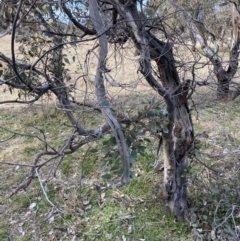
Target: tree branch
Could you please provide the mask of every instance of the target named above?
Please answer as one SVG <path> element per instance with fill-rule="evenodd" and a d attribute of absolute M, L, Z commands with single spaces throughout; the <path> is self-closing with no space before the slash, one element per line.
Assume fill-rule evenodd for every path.
<path fill-rule="evenodd" d="M 106 68 L 105 69 L 106 58 L 108 50 L 108 44 L 107 46 L 108 41 L 106 35 L 107 34 L 101 34 L 105 32 L 105 29 L 102 18 L 100 14 L 98 9 L 98 5 L 96 0 L 89 0 L 89 8 L 90 16 L 95 28 L 100 36 L 99 37 L 99 54 L 98 65 L 95 78 L 95 89 L 98 101 L 99 106 L 114 134 L 116 140 L 123 165 L 123 176 L 121 182 L 126 185 L 130 180 L 130 166 L 128 150 L 127 144 L 123 133 L 120 125 L 116 118 L 114 117 L 110 108 L 109 103 L 106 97 L 105 84 L 104 86 L 103 74 Z"/>
<path fill-rule="evenodd" d="M 96 33 L 97 32 L 93 29 L 89 29 L 84 26 L 77 21 L 72 14 L 68 9 L 65 4 L 65 3 L 62 2 L 62 0 L 59 0 L 59 4 L 62 9 L 64 12 L 69 18 L 76 27 L 81 30 L 86 34 L 91 35 L 95 35 Z"/>

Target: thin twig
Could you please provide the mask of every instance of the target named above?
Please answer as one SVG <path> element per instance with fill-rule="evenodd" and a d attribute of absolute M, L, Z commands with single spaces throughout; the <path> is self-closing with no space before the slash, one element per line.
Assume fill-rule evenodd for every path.
<path fill-rule="evenodd" d="M 56 206 L 56 205 L 52 203 L 49 199 L 44 187 L 38 171 L 39 168 L 36 168 L 35 171 L 37 177 L 39 182 L 44 195 L 48 203 L 54 208 L 61 213 L 66 213 L 66 212 L 57 207 Z"/>
<path fill-rule="evenodd" d="M 195 158 L 196 162 L 197 161 L 205 167 L 210 170 L 216 175 L 219 176 L 219 175 L 218 171 L 215 170 L 207 165 L 199 159 L 196 157 Z"/>

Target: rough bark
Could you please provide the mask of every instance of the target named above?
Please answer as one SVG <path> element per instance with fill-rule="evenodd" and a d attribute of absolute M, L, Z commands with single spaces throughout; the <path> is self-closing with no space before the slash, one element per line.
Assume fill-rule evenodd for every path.
<path fill-rule="evenodd" d="M 140 69 L 146 80 L 164 99 L 167 107 L 169 120 L 167 127 L 168 129 L 168 133 L 162 133 L 163 137 L 164 178 L 163 183 L 163 192 L 167 205 L 175 216 L 180 219 L 183 218 L 187 211 L 186 198 L 186 178 L 182 177 L 184 169 L 187 167 L 187 158 L 189 149 L 192 144 L 193 136 L 193 129 L 189 111 L 187 105 L 187 99 L 183 100 L 181 98 L 182 96 L 178 74 L 175 67 L 175 62 L 170 45 L 159 40 L 144 29 L 139 17 L 136 5 L 134 1 L 129 1 L 127 6 L 124 6 L 115 0 L 111 0 L 112 5 L 117 9 L 119 14 L 123 17 L 131 30 L 131 35 L 136 47 L 141 54 Z M 151 60 L 154 60 L 157 64 L 159 73 L 161 77 L 162 86 L 154 77 L 151 72 L 152 68 L 151 64 Z"/>
<path fill-rule="evenodd" d="M 175 170 L 175 188 L 173 185 L 174 192 L 170 193 L 167 195 L 170 208 L 174 211 L 175 215 L 179 217 L 183 217 L 187 213 L 186 196 L 186 179 L 183 174 L 183 171 L 187 168 L 188 164 L 188 152 L 192 146 L 193 138 L 193 128 L 191 118 L 188 107 L 187 100 L 187 95 L 182 90 L 181 85 L 178 74 L 176 70 L 175 63 L 171 47 L 167 43 L 160 41 L 155 37 L 150 35 L 149 38 L 149 43 L 151 47 L 151 57 L 156 61 L 163 85 L 173 96 L 173 100 L 175 105 L 175 118 L 173 134 L 174 144 Z M 166 142 L 165 146 L 163 145 L 166 153 L 172 155 L 173 150 L 169 148 L 169 143 Z M 165 170 L 165 176 L 169 176 L 168 170 Z"/>

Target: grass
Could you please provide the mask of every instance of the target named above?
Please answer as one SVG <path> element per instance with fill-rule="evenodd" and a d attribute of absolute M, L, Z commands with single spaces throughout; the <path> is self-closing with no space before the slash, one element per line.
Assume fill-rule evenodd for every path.
<path fill-rule="evenodd" d="M 132 166 L 133 177 L 129 185 L 117 189 L 109 190 L 99 193 L 96 189 L 96 184 L 105 184 L 106 180 L 102 179 L 103 174 L 108 173 L 116 161 L 116 148 L 107 144 L 107 148 L 112 150 L 111 156 L 104 159 L 104 153 L 92 151 L 104 147 L 103 141 L 108 141 L 108 137 L 81 149 L 76 153 L 65 156 L 53 177 L 54 167 L 60 160 L 56 159 L 42 168 L 39 175 L 46 192 L 47 198 L 43 192 L 37 177 L 26 190 L 21 190 L 9 199 L 10 194 L 18 184 L 22 182 L 29 174 L 30 168 L 17 165 L 0 165 L 0 240 L 12 239 L 21 241 L 26 240 L 102 240 L 151 241 L 166 240 L 170 241 L 211 240 L 214 231 L 218 241 L 236 237 L 240 233 L 239 206 L 240 167 L 239 158 L 240 133 L 239 128 L 239 100 L 229 103 L 216 102 L 210 89 L 202 89 L 193 95 L 194 103 L 191 107 L 196 137 L 199 142 L 190 157 L 190 166 L 187 171 L 188 179 L 188 203 L 190 208 L 188 220 L 182 222 L 178 222 L 168 214 L 163 202 L 161 193 L 162 173 L 156 173 L 151 165 L 154 161 L 156 143 L 148 136 L 150 143 L 144 143 L 147 147 L 143 156 L 138 153 L 136 163 Z M 39 151 L 45 149 L 44 137 L 51 146 L 57 149 L 61 147 L 72 133 L 71 125 L 63 112 L 55 107 L 50 98 L 31 106 L 14 108 L 11 104 L 2 106 L 0 120 L 0 131 L 1 140 L 8 139 L 11 135 L 7 129 L 19 132 L 9 140 L 0 143 L 0 160 L 3 162 L 32 164 Z M 125 107 L 127 114 L 133 115 L 153 97 L 147 86 L 142 83 L 137 70 L 134 74 L 132 69 L 136 69 L 137 60 L 130 65 L 124 58 L 129 57 L 123 49 L 121 55 L 116 58 L 117 64 L 108 60 L 109 68 L 115 68 L 111 74 L 118 83 L 133 85 L 121 88 L 112 85 L 110 76 L 108 84 L 108 96 L 115 99 L 113 105 L 120 110 Z M 74 106 L 73 110 L 81 124 L 87 128 L 95 127 L 103 123 L 101 114 L 86 108 Z M 73 94 L 76 98 L 83 95 L 81 84 L 77 83 L 76 90 Z M 90 87 L 87 98 L 91 101 L 95 101 L 94 90 Z M 90 63 L 89 77 L 94 73 L 96 64 L 93 59 Z M 74 78 L 79 67 L 75 62 L 70 74 Z M 3 94 L 2 99 L 15 99 L 16 93 L 11 96 L 7 92 Z M 206 68 L 197 75 L 202 77 L 207 75 Z M 112 178 L 118 177 L 121 170 L 117 169 Z M 185 55 L 181 57 L 192 61 L 191 56 Z M 90 152 L 85 157 L 88 147 Z M 86 48 L 81 55 L 85 56 Z M 106 166 L 102 165 L 105 160 Z M 83 60 L 78 61 L 83 64 Z"/>
<path fill-rule="evenodd" d="M 101 177 L 105 170 L 100 167 L 101 157 L 96 152 L 92 152 L 84 159 L 84 150 L 66 157 L 61 164 L 56 178 L 50 178 L 48 182 L 44 184 L 49 201 L 45 197 L 37 180 L 33 181 L 26 191 L 22 190 L 10 199 L 6 198 L 10 193 L 13 187 L 22 181 L 27 175 L 29 168 L 1 165 L 0 209 L 1 215 L 0 240 L 6 240 L 7 237 L 11 237 L 15 240 L 33 240 L 36 235 L 43 240 L 100 240 L 169 240 L 173 241 L 192 240 L 191 235 L 195 229 L 195 236 L 205 238 L 209 236 L 212 229 L 217 226 L 221 227 L 223 231 L 217 234 L 224 240 L 226 233 L 232 236 L 240 222 L 237 214 L 238 206 L 234 206 L 238 202 L 236 185 L 240 184 L 240 177 L 237 171 L 240 165 L 235 161 L 237 156 L 222 155 L 221 151 L 226 147 L 233 151 L 238 144 L 237 133 L 233 133 L 233 140 L 223 139 L 222 133 L 228 134 L 233 130 L 237 131 L 236 125 L 239 117 L 237 110 L 238 101 L 230 104 L 220 103 L 211 111 L 212 106 L 207 106 L 200 109 L 199 121 L 195 126 L 195 134 L 200 134 L 204 131 L 208 133 L 207 137 L 199 136 L 200 144 L 195 155 L 209 167 L 215 169 L 219 172 L 219 176 L 215 176 L 211 171 L 193 158 L 191 166 L 188 172 L 189 180 L 188 203 L 191 208 L 189 220 L 182 222 L 176 222 L 173 217 L 169 216 L 161 198 L 161 183 L 162 175 L 155 172 L 151 168 L 154 158 L 154 151 L 148 151 L 145 156 L 137 155 L 137 161 L 132 169 L 135 175 L 128 186 L 121 188 L 98 193 L 95 188 L 95 184 L 102 182 Z M 67 136 L 69 129 L 62 123 L 68 123 L 62 112 L 56 112 L 50 108 L 45 112 L 38 108 L 33 108 L 32 112 L 2 109 L 1 126 L 23 133 L 41 136 L 41 134 L 37 129 L 33 130 L 35 125 L 42 127 L 47 135 L 47 139 L 52 145 L 61 146 L 63 133 Z M 7 142 L 3 142 L 1 158 L 6 161 L 20 163 L 32 163 L 34 155 L 45 146 L 33 136 L 21 136 L 17 136 Z M 93 115 L 87 114 L 83 117 L 89 126 L 99 123 L 98 118 L 93 119 Z M 51 164 L 41 171 L 42 179 L 50 174 Z M 3 140 L 9 134 L 1 128 Z M 233 207 L 234 222 L 228 216 Z M 51 203 L 61 209 L 63 213 L 53 209 Z M 215 155 L 220 154 L 217 160 L 212 159 L 210 154 Z M 211 144 L 211 139 L 216 139 L 216 145 Z M 56 122 L 60 124 L 61 130 L 57 127 Z M 151 142 L 148 149 L 151 150 Z"/>
<path fill-rule="evenodd" d="M 83 163 L 84 155 L 84 149 L 79 152 L 68 156 L 62 161 L 56 178 L 51 178 L 44 185 L 49 201 L 45 198 L 38 181 L 34 180 L 27 190 L 22 190 L 10 198 L 7 198 L 15 186 L 23 181 L 28 174 L 29 168 L 16 166 L 0 165 L 1 173 L 0 177 L 1 181 L 0 191 L 1 195 L 0 203 L 4 208 L 1 212 L 0 240 L 5 240 L 8 236 L 18 240 L 33 240 L 35 235 L 44 240 L 70 240 L 74 237 L 80 240 L 116 240 L 122 238 L 129 240 L 167 240 L 171 236 L 173 240 L 184 240 L 190 231 L 187 223 L 174 222 L 174 218 L 167 215 L 162 202 L 154 188 L 157 179 L 161 178 L 149 167 L 154 158 L 151 153 L 144 157 L 139 156 L 139 162 L 134 166 L 133 170 L 137 177 L 133 178 L 130 184 L 122 189 L 110 190 L 99 194 L 95 188 L 95 184 L 102 182 L 101 176 L 104 171 L 100 166 L 101 159 L 96 152 L 89 152 Z M 2 150 L 0 157 L 2 161 L 17 163 L 32 163 L 35 155 L 45 146 L 36 137 L 42 137 L 42 132 L 34 127 L 38 127 L 44 130 L 48 142 L 55 146 L 61 146 L 63 133 L 67 136 L 69 129 L 62 123 L 68 123 L 63 113 L 50 108 L 44 112 L 41 108 L 32 107 L 31 111 L 24 111 L 16 109 L 8 110 L 2 108 L 1 126 L 19 133 L 26 133 L 30 136 L 17 135 L 1 146 Z M 84 117 L 88 126 L 99 123 L 98 119 L 93 119 L 92 114 L 87 113 Z M 46 178 L 50 173 L 52 164 L 48 164 L 41 172 L 41 178 Z M 51 202 L 64 211 L 62 214 L 52 209 Z M 2 140 L 10 134 L 1 129 Z M 61 132 L 56 124 L 57 122 L 61 128 Z M 173 230 L 175 234 L 170 234 Z"/>

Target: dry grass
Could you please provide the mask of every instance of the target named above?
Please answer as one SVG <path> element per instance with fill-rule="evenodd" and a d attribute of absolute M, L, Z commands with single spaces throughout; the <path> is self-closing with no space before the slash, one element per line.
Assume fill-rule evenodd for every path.
<path fill-rule="evenodd" d="M 65 159 L 58 171 L 56 178 L 51 178 L 44 185 L 47 191 L 48 198 L 65 213 L 59 213 L 51 207 L 42 193 L 39 184 L 36 179 L 26 191 L 22 190 L 10 199 L 7 198 L 15 185 L 22 181 L 27 174 L 28 168 L 16 166 L 1 165 L 1 185 L 0 190 L 1 196 L 0 201 L 2 205 L 0 210 L 1 214 L 2 230 L 0 227 L 0 237 L 4 240 L 8 236 L 18 240 L 31 240 L 35 237 L 39 240 L 97 240 L 117 239 L 122 237 L 140 239 L 148 236 L 153 241 L 155 235 L 158 240 L 165 240 L 172 235 L 170 230 L 175 229 L 180 236 L 179 226 L 185 233 L 189 229 L 183 225 L 172 222 L 172 218 L 167 216 L 161 208 L 161 201 L 153 187 L 159 177 L 152 169 L 148 174 L 142 167 L 151 164 L 153 160 L 152 154 L 150 159 L 144 158 L 132 169 L 139 177 L 134 178 L 130 185 L 120 190 L 110 190 L 99 194 L 94 187 L 101 179 L 104 169 L 100 168 L 101 157 L 95 153 L 89 154 L 83 163 L 85 148 Z M 27 133 L 32 132 L 31 126 L 36 124 L 45 126 L 49 143 L 60 144 L 62 136 L 55 124 L 56 119 L 64 121 L 61 112 L 54 114 L 54 110 L 50 108 L 44 112 L 40 109 L 32 107 L 30 112 L 22 111 L 21 113 L 15 110 L 2 110 L 1 126 L 9 127 Z M 41 148 L 41 143 L 36 142 L 33 138 L 23 138 L 18 136 L 7 143 L 3 143 L 0 160 L 8 162 L 21 163 L 32 163 L 34 157 Z M 53 162 L 41 171 L 42 181 L 52 172 Z M 164 228 L 162 232 L 157 231 L 160 224 Z M 27 120 L 26 126 L 23 119 Z M 63 136 L 67 135 L 66 129 Z M 159 218 L 165 215 L 163 219 Z"/>

